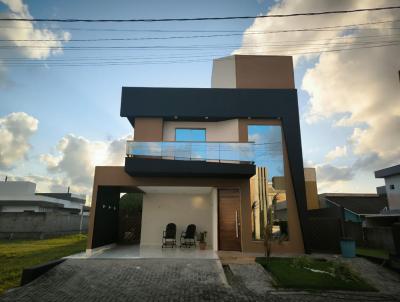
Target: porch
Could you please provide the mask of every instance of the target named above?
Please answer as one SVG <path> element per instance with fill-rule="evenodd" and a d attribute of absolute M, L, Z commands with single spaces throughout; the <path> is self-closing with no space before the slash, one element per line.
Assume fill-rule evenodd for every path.
<path fill-rule="evenodd" d="M 65 258 L 72 259 L 209 259 L 218 260 L 219 258 L 217 252 L 209 249 L 207 250 L 201 250 L 198 248 L 161 248 L 161 246 L 142 245 L 138 244 L 130 245 L 123 245 L 114 244 L 103 247 L 93 250 L 69 256 Z"/>

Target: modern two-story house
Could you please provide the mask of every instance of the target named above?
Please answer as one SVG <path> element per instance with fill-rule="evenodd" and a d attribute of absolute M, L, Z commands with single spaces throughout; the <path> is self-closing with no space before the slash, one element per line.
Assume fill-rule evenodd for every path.
<path fill-rule="evenodd" d="M 308 250 L 307 235 L 307 201 L 317 203 L 315 179 L 308 179 L 303 167 L 297 94 L 294 84 L 292 57 L 282 56 L 247 56 L 237 55 L 214 60 L 211 88 L 160 88 L 122 87 L 121 116 L 128 119 L 134 130 L 134 141 L 127 141 L 127 152 L 124 166 L 96 167 L 95 171 L 88 241 L 88 250 L 115 242 L 117 238 L 119 200 L 122 192 L 143 192 L 143 203 L 140 244 L 161 246 L 161 237 L 166 225 L 171 222 L 176 224 L 179 232 L 189 224 L 196 224 L 198 232 L 207 231 L 208 247 L 217 250 L 252 252 L 264 252 L 264 226 L 268 220 L 273 224 L 273 252 L 300 253 Z M 305 180 L 314 187 L 305 186 Z"/>

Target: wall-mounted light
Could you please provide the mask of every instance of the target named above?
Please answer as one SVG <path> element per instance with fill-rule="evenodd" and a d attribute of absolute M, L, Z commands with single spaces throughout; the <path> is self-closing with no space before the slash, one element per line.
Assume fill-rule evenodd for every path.
<path fill-rule="evenodd" d="M 253 118 L 249 117 L 247 118 L 250 120 Z"/>
<path fill-rule="evenodd" d="M 206 115 L 205 120 L 208 120 L 208 116 L 207 117 Z"/>
<path fill-rule="evenodd" d="M 174 116 L 174 119 L 177 120 L 178 118 L 178 116 Z"/>

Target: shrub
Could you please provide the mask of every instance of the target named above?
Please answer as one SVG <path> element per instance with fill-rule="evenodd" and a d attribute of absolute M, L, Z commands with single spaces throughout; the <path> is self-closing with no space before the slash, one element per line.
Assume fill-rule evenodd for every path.
<path fill-rule="evenodd" d="M 311 265 L 312 261 L 309 257 L 305 256 L 300 256 L 292 259 L 291 264 L 292 267 L 299 268 L 309 267 Z"/>

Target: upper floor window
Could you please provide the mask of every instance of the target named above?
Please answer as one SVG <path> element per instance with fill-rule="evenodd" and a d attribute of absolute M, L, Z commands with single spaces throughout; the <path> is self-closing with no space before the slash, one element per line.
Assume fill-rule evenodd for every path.
<path fill-rule="evenodd" d="M 206 140 L 206 130 L 204 129 L 193 129 L 177 128 L 179 129 L 175 129 L 175 140 L 178 141 L 184 141 L 201 142 L 205 142 Z"/>
<path fill-rule="evenodd" d="M 390 187 L 391 190 L 394 190 L 395 188 L 394 184 L 391 184 Z"/>

